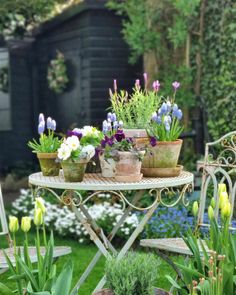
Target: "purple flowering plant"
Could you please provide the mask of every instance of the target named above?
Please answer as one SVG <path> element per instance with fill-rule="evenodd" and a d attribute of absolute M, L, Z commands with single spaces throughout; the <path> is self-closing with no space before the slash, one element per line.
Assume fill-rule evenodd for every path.
<path fill-rule="evenodd" d="M 73 136 L 77 136 L 82 146 L 89 145 L 93 145 L 91 146 L 97 147 L 99 146 L 101 141 L 103 138 L 103 133 L 96 128 L 97 127 L 89 126 L 85 126 L 82 128 L 75 128 L 71 131 L 70 129 L 67 133 L 67 137 Z"/>
<path fill-rule="evenodd" d="M 133 129 L 141 129 L 146 128 L 149 121 L 151 115 L 158 107 L 160 100 L 158 93 L 160 85 L 159 81 L 153 81 L 153 90 L 148 90 L 147 86 L 148 82 L 148 77 L 146 72 L 143 75 L 144 80 L 143 81 L 144 88 L 141 87 L 141 83 L 139 79 L 136 80 L 133 89 L 133 91 L 130 95 L 127 91 L 123 90 L 118 91 L 117 80 L 114 80 L 114 91 L 109 90 L 110 95 L 111 107 L 112 111 L 117 115 L 117 120 L 123 122 L 124 128 Z"/>
<path fill-rule="evenodd" d="M 152 114 L 150 122 L 148 126 L 147 131 L 150 137 L 150 142 L 151 146 L 155 146 L 157 143 L 157 141 L 174 141 L 178 139 L 183 130 L 183 125 L 182 127 L 181 120 L 183 115 L 182 111 L 175 102 L 175 96 L 177 91 L 180 86 L 180 82 L 176 81 L 172 83 L 174 91 L 173 97 L 163 101 L 159 109 Z"/>
<path fill-rule="evenodd" d="M 62 142 L 62 139 L 60 139 L 56 136 L 55 135 L 56 125 L 56 121 L 49 117 L 45 120 L 44 116 L 42 113 L 39 115 L 38 126 L 39 140 L 33 139 L 34 140 L 28 142 L 28 146 L 36 153 L 53 153 L 57 152 L 57 151 L 60 146 Z"/>

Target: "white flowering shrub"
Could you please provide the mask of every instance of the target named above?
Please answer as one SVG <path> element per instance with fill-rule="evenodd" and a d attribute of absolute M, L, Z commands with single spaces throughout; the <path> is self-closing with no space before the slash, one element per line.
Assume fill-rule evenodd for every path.
<path fill-rule="evenodd" d="M 47 228 L 52 230 L 59 235 L 64 236 L 70 237 L 78 239 L 80 243 L 84 243 L 89 242 L 89 238 L 88 234 L 84 228 L 78 220 L 73 212 L 65 206 L 60 207 L 58 204 L 54 204 L 48 201 L 46 197 L 45 199 L 44 197 L 46 210 L 45 220 L 45 224 Z M 123 213 L 122 209 L 120 204 L 116 204 L 112 205 L 105 200 L 101 203 L 91 205 L 88 210 L 90 214 L 103 229 L 106 234 L 108 234 L 116 224 L 119 220 Z M 21 217 L 27 214 L 33 218 L 34 200 L 30 190 L 21 190 L 21 194 L 12 204 L 11 214 L 16 216 Z M 124 239 L 129 237 L 130 234 L 137 225 L 138 223 L 138 217 L 134 214 L 130 213 L 120 229 L 117 234 L 117 237 Z M 106 194 L 101 194 L 102 199 L 103 199 L 109 196 Z"/>

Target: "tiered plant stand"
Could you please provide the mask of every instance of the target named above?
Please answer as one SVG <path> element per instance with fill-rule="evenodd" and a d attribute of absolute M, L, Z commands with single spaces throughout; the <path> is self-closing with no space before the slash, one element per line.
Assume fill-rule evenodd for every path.
<path fill-rule="evenodd" d="M 117 255 L 117 259 L 121 259 L 126 254 L 153 214 L 159 205 L 169 207 L 173 207 L 182 201 L 184 206 L 188 206 L 188 200 L 186 196 L 186 192 L 191 191 L 193 187 L 193 174 L 189 172 L 183 171 L 178 177 L 164 178 L 143 178 L 139 183 L 124 183 L 116 182 L 112 179 L 102 178 L 100 174 L 86 174 L 82 183 L 69 183 L 65 181 L 62 173 L 57 177 L 45 177 L 40 173 L 36 173 L 29 176 L 29 182 L 31 185 L 35 196 L 39 195 L 42 190 L 50 191 L 61 203 L 70 207 L 78 219 L 83 225 L 89 234 L 91 240 L 95 243 L 99 250 L 94 257 L 81 277 L 73 290 L 73 295 L 78 294 L 79 289 L 94 267 L 102 255 L 109 257 L 114 254 Z M 89 201 L 94 197 L 104 192 L 108 193 L 122 202 L 123 206 L 123 215 L 108 236 L 105 235 L 102 229 L 98 226 L 93 218 L 89 213 L 85 205 Z M 133 210 L 143 212 L 143 216 L 138 225 L 119 252 L 114 247 L 111 242 L 113 238 L 129 214 Z M 152 203 L 149 207 L 139 207 L 138 203 L 143 196 L 147 191 Z M 125 195 L 125 191 L 130 191 L 132 190 L 136 192 L 131 203 Z M 106 282 L 105 277 L 103 277 L 95 289 L 94 292 L 102 289 Z M 84 199 L 79 191 L 89 191 L 89 195 Z M 58 195 L 58 190 L 63 191 Z"/>

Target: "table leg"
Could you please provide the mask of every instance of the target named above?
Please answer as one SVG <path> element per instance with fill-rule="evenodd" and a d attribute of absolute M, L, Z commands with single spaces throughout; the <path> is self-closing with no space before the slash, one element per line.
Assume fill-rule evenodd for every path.
<path fill-rule="evenodd" d="M 143 230 L 144 227 L 158 206 L 159 204 L 159 195 L 158 197 L 159 191 L 157 191 L 157 196 L 155 204 L 150 208 L 142 219 L 139 224 L 130 237 L 121 250 L 118 255 L 117 258 L 119 260 L 124 257 L 127 252 L 131 247 L 134 242 L 138 236 Z M 103 277 L 100 281 L 97 286 L 94 290 L 93 292 L 96 292 L 102 289 L 106 282 L 105 276 L 103 276 Z"/>
<path fill-rule="evenodd" d="M 77 295 L 80 288 L 92 270 L 93 269 L 103 253 L 99 250 L 98 251 L 95 255 L 90 263 L 80 278 L 78 282 L 74 288 L 71 294 L 72 295 Z M 120 227 L 126 219 L 131 211 L 132 211 L 132 207 L 128 206 L 124 213 L 113 229 L 109 235 L 108 241 L 110 242 L 114 237 L 116 233 Z M 133 199 L 133 203 L 136 205 L 143 195 L 145 191 L 143 190 L 139 190 L 135 195 Z M 95 227 L 95 231 L 97 225 L 82 204 L 81 210 L 85 215 L 85 216 L 96 224 Z"/>

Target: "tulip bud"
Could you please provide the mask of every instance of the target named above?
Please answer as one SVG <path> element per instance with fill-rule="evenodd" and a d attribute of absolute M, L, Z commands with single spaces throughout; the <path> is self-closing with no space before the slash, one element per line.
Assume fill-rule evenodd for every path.
<path fill-rule="evenodd" d="M 195 218 L 198 214 L 198 210 L 199 208 L 198 203 L 196 200 L 193 204 L 192 209 L 192 213 Z"/>
<path fill-rule="evenodd" d="M 220 193 L 219 198 L 219 208 L 221 209 L 225 206 L 223 205 L 229 201 L 228 193 L 225 191 L 224 191 Z"/>
<path fill-rule="evenodd" d="M 31 226 L 31 218 L 26 216 L 27 217 L 22 217 L 21 222 L 21 227 L 22 231 L 26 233 L 30 230 Z"/>
<path fill-rule="evenodd" d="M 225 183 L 221 183 L 219 184 L 218 185 L 218 195 L 222 194 L 220 193 L 223 192 L 227 192 L 226 184 Z"/>
<path fill-rule="evenodd" d="M 214 197 L 212 197 L 210 204 L 211 205 L 213 209 L 215 209 L 216 203 Z"/>
<path fill-rule="evenodd" d="M 10 216 L 9 219 L 9 228 L 10 232 L 14 233 L 18 231 L 19 227 L 19 225 L 18 218 L 14 216 Z"/>
<path fill-rule="evenodd" d="M 40 208 L 36 208 L 38 209 L 35 209 L 34 216 L 34 224 L 37 226 L 39 226 L 43 224 L 43 213 L 41 209 Z"/>
<path fill-rule="evenodd" d="M 46 210 L 44 203 L 44 202 L 43 198 L 39 197 L 37 197 L 35 203 L 35 209 L 40 208 L 43 214 L 45 214 Z"/>
<path fill-rule="evenodd" d="M 213 220 L 214 218 L 214 211 L 211 205 L 210 207 L 209 205 L 208 210 L 208 216 L 210 220 Z"/>
<path fill-rule="evenodd" d="M 222 219 L 228 219 L 230 217 L 231 211 L 231 206 L 230 202 L 226 202 L 224 205 L 224 206 L 221 211 L 221 215 Z"/>

